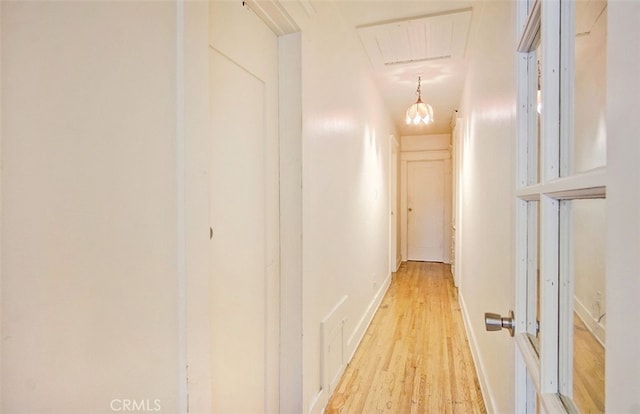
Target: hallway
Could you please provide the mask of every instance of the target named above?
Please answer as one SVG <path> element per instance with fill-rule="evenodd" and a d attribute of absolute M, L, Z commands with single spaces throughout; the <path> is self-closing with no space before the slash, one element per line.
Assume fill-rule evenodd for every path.
<path fill-rule="evenodd" d="M 486 412 L 469 347 L 458 302 L 457 291 L 453 284 L 448 265 L 428 262 L 404 262 L 396 274 L 383 301 L 326 409 L 326 414 L 343 413 L 353 414 L 381 412 L 396 413 L 482 413 Z"/>
<path fill-rule="evenodd" d="M 640 414 L 640 318 L 636 318 L 640 293 L 640 81 L 640 50 L 631 40 L 640 38 L 640 1 L 502 1 L 236 0 L 26 1 L 0 0 L 0 414 L 111 414 L 115 411 L 152 411 L 173 414 L 551 413 L 588 412 L 579 397 L 586 394 L 599 412 Z M 437 183 L 433 214 L 424 214 L 411 189 Z M 511 316 L 511 332 L 487 332 L 482 316 L 488 312 Z M 411 108 L 420 103 L 431 106 L 428 125 L 416 125 Z M 600 334 L 595 353 L 579 341 L 592 331 Z M 443 252 L 443 257 L 412 256 L 415 247 Z M 421 224 L 436 214 L 443 219 L 433 232 Z M 436 242 L 414 244 L 427 232 Z M 571 329 L 576 318 L 586 325 Z"/>

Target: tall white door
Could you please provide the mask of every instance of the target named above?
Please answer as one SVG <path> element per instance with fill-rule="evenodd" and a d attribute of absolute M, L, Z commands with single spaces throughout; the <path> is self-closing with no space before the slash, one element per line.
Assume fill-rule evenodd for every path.
<path fill-rule="evenodd" d="M 516 379 L 516 412 L 578 413 L 605 412 L 605 377 L 604 362 L 606 346 L 604 331 L 607 325 L 605 260 L 607 205 L 605 88 L 606 2 L 593 3 L 588 10 L 577 2 L 537 2 L 529 5 L 520 4 L 519 15 L 525 29 L 519 45 L 519 109 L 519 115 L 516 203 L 516 308 L 511 327 L 515 329 L 518 352 Z M 582 37 L 574 35 L 588 25 L 590 32 Z M 510 326 L 502 319 L 502 326 Z"/>
<path fill-rule="evenodd" d="M 434 161 L 408 161 L 407 168 L 407 260 L 443 262 L 444 249 L 445 178 L 444 167 L 444 162 L 440 160 Z"/>
<path fill-rule="evenodd" d="M 210 196 L 211 250 L 210 264 L 212 339 L 212 374 L 213 413 L 256 413 L 277 412 L 278 379 L 278 309 L 277 294 L 279 283 L 278 251 L 277 120 L 277 48 L 277 38 L 254 14 L 243 9 L 239 2 L 212 2 L 212 35 L 210 53 L 211 119 Z M 255 58 L 254 50 L 261 50 L 259 58 Z"/>

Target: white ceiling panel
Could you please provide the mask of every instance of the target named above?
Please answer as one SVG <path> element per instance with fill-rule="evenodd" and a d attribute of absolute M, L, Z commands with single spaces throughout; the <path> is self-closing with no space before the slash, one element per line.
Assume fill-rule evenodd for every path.
<path fill-rule="evenodd" d="M 472 17 L 472 9 L 477 3 L 470 0 L 374 0 L 335 0 L 336 5 L 347 23 L 361 40 L 365 54 L 369 56 L 373 76 L 400 135 L 414 135 L 450 133 L 450 122 L 459 104 L 466 72 L 466 51 Z M 405 113 L 409 105 L 415 102 L 418 77 L 422 78 L 422 96 L 424 101 L 432 105 L 434 112 L 434 122 L 427 125 L 406 125 Z"/>
<path fill-rule="evenodd" d="M 373 65 L 379 67 L 443 59 L 460 58 L 464 56 L 471 15 L 471 9 L 462 10 L 403 20 L 373 24 L 357 27 L 358 33 Z"/>

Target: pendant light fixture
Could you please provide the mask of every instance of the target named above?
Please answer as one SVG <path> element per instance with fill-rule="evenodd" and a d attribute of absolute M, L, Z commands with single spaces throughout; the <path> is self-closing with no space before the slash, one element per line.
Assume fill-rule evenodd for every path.
<path fill-rule="evenodd" d="M 431 105 L 424 103 L 421 98 L 421 77 L 418 77 L 418 85 L 416 93 L 417 93 L 418 97 L 417 101 L 408 108 L 406 112 L 406 122 L 408 125 L 411 124 L 417 125 L 421 123 L 428 124 L 433 122 L 433 110 Z"/>

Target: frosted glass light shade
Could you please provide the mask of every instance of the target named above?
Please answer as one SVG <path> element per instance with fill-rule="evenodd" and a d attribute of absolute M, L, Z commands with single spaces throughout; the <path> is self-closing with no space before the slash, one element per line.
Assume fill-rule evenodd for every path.
<path fill-rule="evenodd" d="M 425 103 L 419 98 L 418 101 L 410 106 L 407 110 L 406 115 L 406 123 L 416 125 L 420 123 L 428 124 L 433 121 L 433 110 L 431 105 Z"/>

